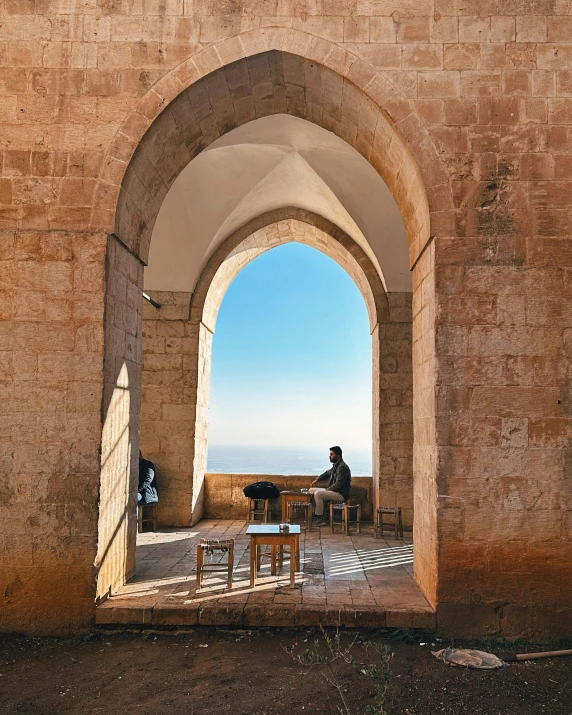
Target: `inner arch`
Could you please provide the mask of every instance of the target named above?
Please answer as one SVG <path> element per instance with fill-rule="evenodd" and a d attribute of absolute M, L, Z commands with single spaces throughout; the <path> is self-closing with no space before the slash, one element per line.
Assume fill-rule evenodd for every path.
<path fill-rule="evenodd" d="M 374 438 L 372 444 L 374 478 L 373 483 L 374 499 L 384 480 L 380 465 L 384 444 L 380 432 L 380 419 L 385 390 L 394 388 L 391 383 L 394 378 L 401 380 L 403 376 L 392 372 L 384 384 L 378 377 L 381 371 L 380 339 L 390 345 L 391 336 L 384 333 L 390 321 L 388 297 L 377 271 L 361 247 L 349 236 L 319 215 L 291 207 L 274 212 L 269 212 L 257 217 L 237 230 L 223 242 L 212 255 L 200 276 L 190 302 L 190 323 L 187 334 L 196 345 L 192 352 L 197 362 L 192 366 L 198 380 L 194 400 L 187 409 L 197 415 L 194 425 L 193 455 L 191 522 L 195 522 L 202 517 L 204 505 L 204 479 L 207 467 L 208 423 L 208 409 L 210 397 L 210 376 L 212 357 L 212 340 L 218 312 L 227 290 L 234 279 L 245 266 L 270 249 L 291 242 L 298 242 L 317 249 L 337 262 L 352 278 L 363 296 L 369 315 L 372 340 L 372 363 L 374 388 L 372 395 L 372 424 Z M 175 484 L 166 486 L 171 493 L 167 498 L 175 500 L 174 494 L 182 488 Z M 169 480 L 167 473 L 163 471 L 164 482 Z M 160 455 L 153 455 L 155 462 L 160 461 Z M 145 435 L 143 431 L 141 440 L 145 445 Z"/>
<path fill-rule="evenodd" d="M 198 296 L 204 295 L 203 284 L 207 291 L 203 302 L 199 296 L 195 301 L 194 306 L 202 305 L 202 323 L 214 334 L 216 327 L 216 319 L 224 297 L 229 287 L 240 271 L 259 256 L 275 247 L 292 242 L 300 243 L 318 250 L 331 258 L 343 268 L 353 280 L 362 295 L 367 308 L 371 333 L 379 321 L 378 311 L 384 313 L 385 299 L 384 290 L 381 282 L 372 276 L 371 283 L 363 268 L 349 249 L 351 245 L 343 245 L 351 242 L 349 235 L 344 243 L 338 240 L 332 235 L 334 231 L 327 233 L 321 228 L 308 222 L 309 217 L 302 211 L 288 208 L 288 214 L 292 217 L 254 230 L 250 235 L 234 246 L 232 238 L 226 244 L 227 256 L 219 267 L 207 286 L 208 274 L 202 280 Z"/>

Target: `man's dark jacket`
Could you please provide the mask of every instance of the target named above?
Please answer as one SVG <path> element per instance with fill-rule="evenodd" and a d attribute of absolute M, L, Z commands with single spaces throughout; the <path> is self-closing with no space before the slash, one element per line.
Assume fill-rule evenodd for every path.
<path fill-rule="evenodd" d="M 157 480 L 156 480 L 154 464 L 150 461 L 145 459 L 140 459 L 139 464 L 139 482 L 138 491 L 142 498 L 140 503 L 144 505 L 158 502 Z"/>
<path fill-rule="evenodd" d="M 338 493 L 346 499 L 349 498 L 351 479 L 351 471 L 348 465 L 342 460 L 317 478 L 319 482 L 329 480 L 328 489 Z"/>

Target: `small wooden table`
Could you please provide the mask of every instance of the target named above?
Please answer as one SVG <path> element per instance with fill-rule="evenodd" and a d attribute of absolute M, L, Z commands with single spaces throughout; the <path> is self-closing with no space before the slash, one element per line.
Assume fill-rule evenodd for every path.
<path fill-rule="evenodd" d="M 291 501 L 304 501 L 311 502 L 312 495 L 308 493 L 303 493 L 300 491 L 290 490 L 280 492 L 281 498 L 281 520 L 283 523 L 287 522 L 288 516 L 287 512 L 288 503 Z"/>
<path fill-rule="evenodd" d="M 295 587 L 295 573 L 300 570 L 300 558 L 299 539 L 301 529 L 299 525 L 290 525 L 289 531 L 280 531 L 278 524 L 261 524 L 259 525 L 249 525 L 246 532 L 250 537 L 250 587 L 254 588 L 255 582 L 260 566 L 260 556 L 259 547 L 265 545 L 271 546 L 272 550 L 271 575 L 276 575 L 276 562 L 277 546 L 280 551 L 280 561 L 283 546 L 288 545 L 290 549 L 290 586 Z"/>

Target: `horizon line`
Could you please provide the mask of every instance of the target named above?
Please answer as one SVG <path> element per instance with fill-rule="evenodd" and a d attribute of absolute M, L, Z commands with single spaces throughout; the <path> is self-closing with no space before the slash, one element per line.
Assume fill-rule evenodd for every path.
<path fill-rule="evenodd" d="M 294 445 L 286 443 L 280 444 L 273 444 L 233 443 L 221 443 L 209 442 L 208 446 L 219 447 L 258 447 L 281 448 L 288 448 L 297 449 L 301 448 L 308 449 L 324 449 L 328 452 L 329 448 L 322 445 Z M 359 445 L 355 445 L 351 447 L 340 447 L 344 450 L 358 449 L 363 450 L 373 449 L 373 447 Z"/>

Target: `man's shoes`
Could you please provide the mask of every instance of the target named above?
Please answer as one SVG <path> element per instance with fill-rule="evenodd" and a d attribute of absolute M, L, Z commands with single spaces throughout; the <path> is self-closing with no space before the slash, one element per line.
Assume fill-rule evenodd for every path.
<path fill-rule="evenodd" d="M 326 522 L 323 518 L 315 515 L 312 521 L 312 526 L 318 526 L 316 527 L 326 526 Z"/>

